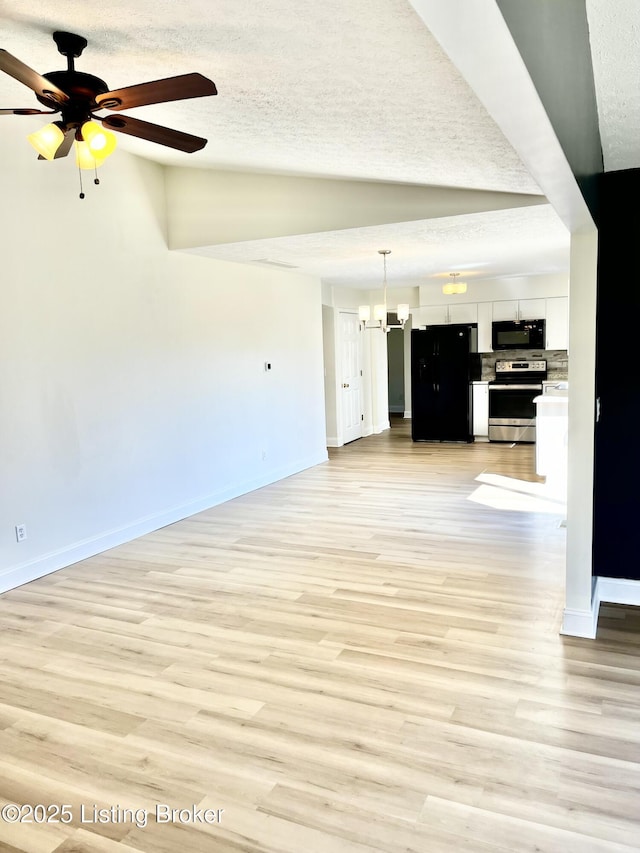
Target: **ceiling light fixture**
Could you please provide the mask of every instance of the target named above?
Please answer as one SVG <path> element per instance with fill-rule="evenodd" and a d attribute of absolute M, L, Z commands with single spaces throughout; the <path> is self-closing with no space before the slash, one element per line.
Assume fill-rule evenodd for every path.
<path fill-rule="evenodd" d="M 458 282 L 457 278 L 461 273 L 449 273 L 453 280 L 443 285 L 442 290 L 443 294 L 448 295 L 461 294 L 467 291 L 467 282 Z"/>
<path fill-rule="evenodd" d="M 93 169 L 103 163 L 106 159 L 116 149 L 117 141 L 115 135 L 109 131 L 102 128 L 95 121 L 87 120 L 75 129 L 60 121 L 48 124 L 26 137 L 42 159 L 53 160 L 59 154 L 67 133 L 72 130 L 71 141 L 75 143 L 76 151 L 76 163 L 83 169 Z"/>
<path fill-rule="evenodd" d="M 374 305 L 374 318 L 371 322 L 371 310 L 370 305 L 360 305 L 358 311 L 361 331 L 372 328 L 380 329 L 387 334 L 393 328 L 398 328 L 403 329 L 406 321 L 409 317 L 410 311 L 408 303 L 398 303 L 396 310 L 398 324 L 388 324 L 387 319 L 387 282 L 386 259 L 392 250 L 384 249 L 377 252 L 383 256 L 383 303 Z"/>
<path fill-rule="evenodd" d="M 60 120 L 48 124 L 26 137 L 42 159 L 51 161 L 66 157 L 74 146 L 79 169 L 97 169 L 116 148 L 116 139 L 113 130 L 188 153 L 198 151 L 206 145 L 206 139 L 121 114 L 96 115 L 103 110 L 119 111 L 123 109 L 218 94 L 214 82 L 198 73 L 185 74 L 110 91 L 106 82 L 95 76 L 75 69 L 75 59 L 81 56 L 88 40 L 79 35 L 58 30 L 52 35 L 59 51 L 67 60 L 67 69 L 40 74 L 6 51 L 0 48 L 0 70 L 30 88 L 44 109 L 0 109 L 0 115 L 46 115 L 61 114 Z M 84 198 L 80 171 L 80 198 Z M 95 184 L 99 183 L 96 170 Z"/>

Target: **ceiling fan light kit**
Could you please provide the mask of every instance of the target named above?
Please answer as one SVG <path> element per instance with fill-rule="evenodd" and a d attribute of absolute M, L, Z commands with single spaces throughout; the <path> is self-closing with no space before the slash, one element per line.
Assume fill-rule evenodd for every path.
<path fill-rule="evenodd" d="M 64 122 L 55 122 L 46 125 L 33 133 L 27 136 L 29 142 L 43 159 L 50 160 L 54 159 L 57 150 L 65 137 L 64 126 Z"/>
<path fill-rule="evenodd" d="M 80 56 L 87 45 L 85 37 L 58 30 L 52 34 L 59 52 L 67 58 L 67 69 L 41 75 L 4 50 L 0 48 L 0 69 L 33 90 L 39 102 L 49 109 L 0 109 L 0 115 L 46 115 L 61 114 L 61 119 L 51 122 L 27 137 L 41 159 L 52 160 L 66 156 L 75 144 L 78 169 L 97 169 L 116 148 L 117 141 L 113 131 L 120 132 L 188 153 L 202 149 L 207 144 L 207 139 L 123 115 L 95 115 L 102 110 L 119 110 L 184 99 L 216 95 L 217 90 L 214 82 L 198 73 L 181 75 L 110 91 L 106 82 L 93 75 L 76 71 L 74 60 Z"/>

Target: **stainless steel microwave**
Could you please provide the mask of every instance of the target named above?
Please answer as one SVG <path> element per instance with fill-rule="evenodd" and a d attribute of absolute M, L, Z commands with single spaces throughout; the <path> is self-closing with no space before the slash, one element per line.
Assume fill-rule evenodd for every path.
<path fill-rule="evenodd" d="M 492 323 L 492 346 L 494 350 L 545 349 L 545 319 L 538 320 L 512 321 L 500 321 Z"/>

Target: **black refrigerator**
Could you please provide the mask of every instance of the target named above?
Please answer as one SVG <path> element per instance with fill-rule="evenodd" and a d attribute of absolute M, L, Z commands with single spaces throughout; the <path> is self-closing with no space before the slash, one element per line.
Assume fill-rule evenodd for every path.
<path fill-rule="evenodd" d="M 477 353 L 477 326 L 452 324 L 411 330 L 412 398 L 412 441 L 434 441 L 473 442 L 471 382 L 475 378 L 479 378 L 479 357 Z"/>

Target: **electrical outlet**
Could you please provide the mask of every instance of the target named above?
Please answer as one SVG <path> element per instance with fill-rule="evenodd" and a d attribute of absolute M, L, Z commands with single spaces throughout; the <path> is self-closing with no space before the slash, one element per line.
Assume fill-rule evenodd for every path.
<path fill-rule="evenodd" d="M 25 541 L 27 538 L 27 530 L 25 524 L 19 524 L 15 526 L 16 541 L 19 542 Z"/>

